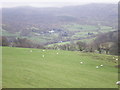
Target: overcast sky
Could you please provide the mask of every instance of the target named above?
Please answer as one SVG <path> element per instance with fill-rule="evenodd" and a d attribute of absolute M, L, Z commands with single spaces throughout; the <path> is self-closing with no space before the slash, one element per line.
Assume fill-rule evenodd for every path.
<path fill-rule="evenodd" d="M 0 5 L 1 3 L 0 7 L 10 7 L 23 6 L 27 6 L 42 7 L 60 7 L 67 6 L 80 5 L 92 3 L 115 3 L 116 4 L 120 1 L 118 0 L 0 0 Z"/>

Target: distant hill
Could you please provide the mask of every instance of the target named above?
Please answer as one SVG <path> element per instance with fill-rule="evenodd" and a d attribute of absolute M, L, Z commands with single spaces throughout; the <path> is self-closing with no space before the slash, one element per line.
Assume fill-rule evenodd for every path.
<path fill-rule="evenodd" d="M 47 25 L 49 28 L 51 25 L 52 24 L 57 24 L 59 27 L 59 24 L 64 23 L 71 23 L 75 22 L 82 24 L 96 24 L 96 22 L 107 25 L 115 25 L 116 23 L 118 13 L 117 12 L 117 5 L 115 4 L 87 4 L 89 5 L 73 6 L 66 7 L 60 8 L 43 8 L 27 7 L 23 7 L 7 8 L 3 8 L 2 11 L 3 24 L 7 25 L 4 27 L 3 25 L 3 29 L 10 31 L 20 31 L 20 30 L 32 25 L 34 25 L 38 27 L 42 26 L 43 27 Z"/>
<path fill-rule="evenodd" d="M 70 6 L 59 8 L 40 8 L 24 6 L 22 7 L 6 8 L 2 8 L 2 29 L 3 35 L 11 37 L 26 37 L 33 40 L 33 41 L 36 40 L 43 43 L 53 42 L 64 41 L 76 40 L 85 38 L 88 33 L 92 33 L 94 35 L 91 37 L 95 37 L 95 34 L 97 34 L 100 32 L 104 32 L 113 31 L 117 29 L 117 23 L 118 9 L 117 11 L 118 5 L 116 4 L 88 4 L 86 5 L 74 6 Z M 49 33 L 53 30 L 54 33 Z M 85 31 L 86 33 L 83 32 Z M 80 37 L 83 36 L 82 38 Z M 91 36 L 87 37 L 88 38 Z"/>

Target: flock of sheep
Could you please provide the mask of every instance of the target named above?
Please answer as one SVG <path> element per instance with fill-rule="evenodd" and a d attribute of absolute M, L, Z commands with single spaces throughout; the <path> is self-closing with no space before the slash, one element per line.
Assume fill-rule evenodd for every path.
<path fill-rule="evenodd" d="M 100 66 L 101 67 L 103 67 L 102 63 Z M 83 62 L 80 62 L 80 64 L 83 64 Z M 96 68 L 99 68 L 99 66 L 96 66 Z"/>
<path fill-rule="evenodd" d="M 101 67 L 103 67 L 102 63 L 101 65 L 97 66 L 96 65 L 96 69 L 97 69 Z M 120 85 L 120 81 L 117 81 L 116 84 L 119 85 Z M 113 59 L 118 60 L 118 58 L 113 57 Z M 42 55 L 43 59 L 45 56 L 46 55 Z M 82 62 L 80 62 L 80 64 L 85 64 Z M 44 52 L 46 50 L 41 50 Z M 60 54 L 58 52 L 55 54 Z M 30 52 L 33 52 L 31 49 Z"/>

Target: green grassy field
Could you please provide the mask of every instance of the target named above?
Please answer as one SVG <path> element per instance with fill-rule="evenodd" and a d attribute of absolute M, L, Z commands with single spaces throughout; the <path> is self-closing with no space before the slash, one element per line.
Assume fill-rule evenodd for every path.
<path fill-rule="evenodd" d="M 97 32 L 98 31 L 98 27 L 100 28 L 100 32 L 102 29 L 102 32 L 107 31 L 105 30 L 110 31 L 114 30 L 111 28 L 113 27 L 105 26 L 101 26 L 103 25 L 98 26 L 92 25 L 82 25 L 73 23 L 75 24 L 71 25 L 64 25 L 63 28 L 64 26 L 67 30 L 72 31 L 76 31 L 87 32 L 91 31 L 89 32 Z"/>
<path fill-rule="evenodd" d="M 92 53 L 85 53 L 57 50 L 46 50 L 44 51 L 40 49 L 19 48 L 4 47 L 3 46 L 3 51 L 2 55 L 3 59 L 3 78 L 2 85 L 3 83 L 3 88 L 117 88 L 116 82 L 118 78 L 117 68 L 113 67 L 117 64 L 111 55 L 98 54 Z M 96 68 L 96 66 L 99 66 L 99 67 L 100 68 Z M 83 61 L 83 64 L 79 63 Z M 101 65 L 102 63 L 103 67 L 100 66 Z M 116 59 L 117 57 L 114 56 Z"/>

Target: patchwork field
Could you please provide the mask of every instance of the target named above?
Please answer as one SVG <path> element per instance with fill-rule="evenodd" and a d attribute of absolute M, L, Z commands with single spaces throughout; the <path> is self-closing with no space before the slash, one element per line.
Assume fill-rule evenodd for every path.
<path fill-rule="evenodd" d="M 75 52 L 58 50 L 48 50 L 36 49 L 22 48 L 2 47 L 3 51 L 2 55 L 3 61 L 2 65 L 3 71 L 3 77 L 2 85 L 3 83 L 3 88 L 117 88 L 116 82 L 118 78 L 118 71 L 115 65 L 117 65 L 117 58 L 116 56 L 100 54 L 90 53 Z"/>
<path fill-rule="evenodd" d="M 53 42 L 53 44 L 56 44 L 58 42 L 59 44 L 59 41 L 63 41 L 65 42 L 61 44 L 63 44 L 72 41 L 70 40 L 75 40 L 79 41 L 77 40 L 89 41 L 89 39 L 94 39 L 96 36 L 97 35 L 101 33 L 107 33 L 105 32 L 115 31 L 115 29 L 109 26 L 105 26 L 99 25 L 100 26 L 92 25 L 82 25 L 74 23 L 72 25 L 68 24 L 69 25 L 62 25 L 61 28 L 52 28 L 50 29 L 54 31 L 51 33 L 50 34 L 50 30 L 45 29 L 41 30 L 41 28 L 33 27 L 29 28 L 29 29 L 24 31 L 23 29 L 24 32 L 21 31 L 12 33 L 6 30 L 1 30 L 0 32 L 2 32 L 2 36 L 7 36 L 5 37 L 14 38 L 12 37 L 17 38 L 15 37 L 19 38 L 17 37 L 22 38 L 27 38 L 31 40 L 32 42 L 36 43 L 40 43 L 44 44 L 48 42 Z M 47 44 L 50 45 L 52 44 Z"/>

